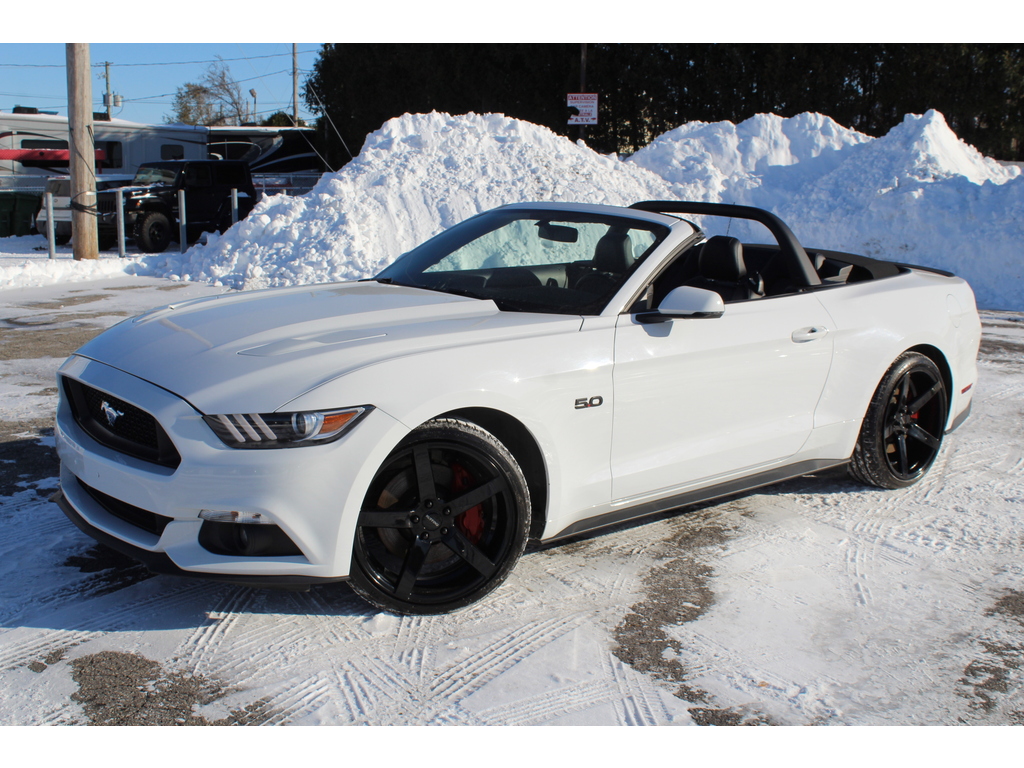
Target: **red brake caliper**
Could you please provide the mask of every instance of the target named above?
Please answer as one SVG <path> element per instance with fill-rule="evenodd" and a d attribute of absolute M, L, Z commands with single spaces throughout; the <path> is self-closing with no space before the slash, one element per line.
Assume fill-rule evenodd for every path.
<path fill-rule="evenodd" d="M 472 507 L 456 518 L 456 524 L 465 536 L 474 544 L 478 543 L 483 533 L 484 523 L 481 504 Z M 473 479 L 469 472 L 459 463 L 451 463 L 452 477 L 452 492 L 456 497 L 473 487 Z"/>

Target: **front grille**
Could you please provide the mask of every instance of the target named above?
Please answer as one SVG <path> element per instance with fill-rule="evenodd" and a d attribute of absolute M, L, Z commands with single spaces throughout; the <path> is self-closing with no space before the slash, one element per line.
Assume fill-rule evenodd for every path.
<path fill-rule="evenodd" d="M 62 377 L 63 387 L 75 419 L 81 428 L 100 444 L 142 460 L 175 469 L 180 463 L 180 456 L 166 433 L 151 414 L 114 396 L 67 377 Z"/>
<path fill-rule="evenodd" d="M 113 516 L 156 536 L 161 536 L 166 526 L 173 519 L 134 506 L 114 498 L 93 488 L 76 478 L 79 485 L 106 511 Z"/>
<path fill-rule="evenodd" d="M 116 197 L 112 195 L 97 195 L 96 209 L 100 213 L 116 213 Z"/>

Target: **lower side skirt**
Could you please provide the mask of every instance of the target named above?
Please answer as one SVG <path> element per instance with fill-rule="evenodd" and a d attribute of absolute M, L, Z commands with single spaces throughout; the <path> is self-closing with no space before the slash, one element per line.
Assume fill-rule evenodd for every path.
<path fill-rule="evenodd" d="M 574 523 L 554 536 L 547 538 L 546 542 L 581 534 L 685 506 L 728 496 L 791 479 L 811 473 L 847 464 L 849 460 L 819 460 L 805 461 L 719 484 L 682 493 L 677 495 L 606 513 Z"/>

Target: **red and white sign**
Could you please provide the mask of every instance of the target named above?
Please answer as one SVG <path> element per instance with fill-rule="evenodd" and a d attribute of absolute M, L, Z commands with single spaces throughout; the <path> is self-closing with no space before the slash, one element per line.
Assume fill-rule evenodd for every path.
<path fill-rule="evenodd" d="M 567 106 L 578 109 L 578 114 L 569 117 L 568 124 L 572 125 L 576 124 L 583 125 L 596 125 L 598 122 L 598 94 L 594 93 L 571 93 L 567 95 Z"/>

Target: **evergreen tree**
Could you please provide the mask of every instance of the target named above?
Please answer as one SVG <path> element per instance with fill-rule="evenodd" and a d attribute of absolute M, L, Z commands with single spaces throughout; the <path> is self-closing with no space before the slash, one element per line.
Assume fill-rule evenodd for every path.
<path fill-rule="evenodd" d="M 987 154 L 1009 160 L 1024 157 L 1024 46 L 962 44 L 593 44 L 588 46 L 586 89 L 599 94 L 599 125 L 586 128 L 586 142 L 597 151 L 631 153 L 647 145 L 655 136 L 691 120 L 740 122 L 760 112 L 791 116 L 807 111 L 820 112 L 849 127 L 877 136 L 886 133 L 910 112 L 941 111 L 958 135 Z M 318 126 L 333 167 L 340 166 L 358 152 L 366 135 L 389 119 L 407 113 L 439 111 L 455 114 L 497 112 L 543 125 L 575 139 L 580 131 L 569 126 L 566 94 L 580 89 L 580 45 L 567 44 L 325 44 L 304 89 L 307 106 L 320 116 Z"/>

